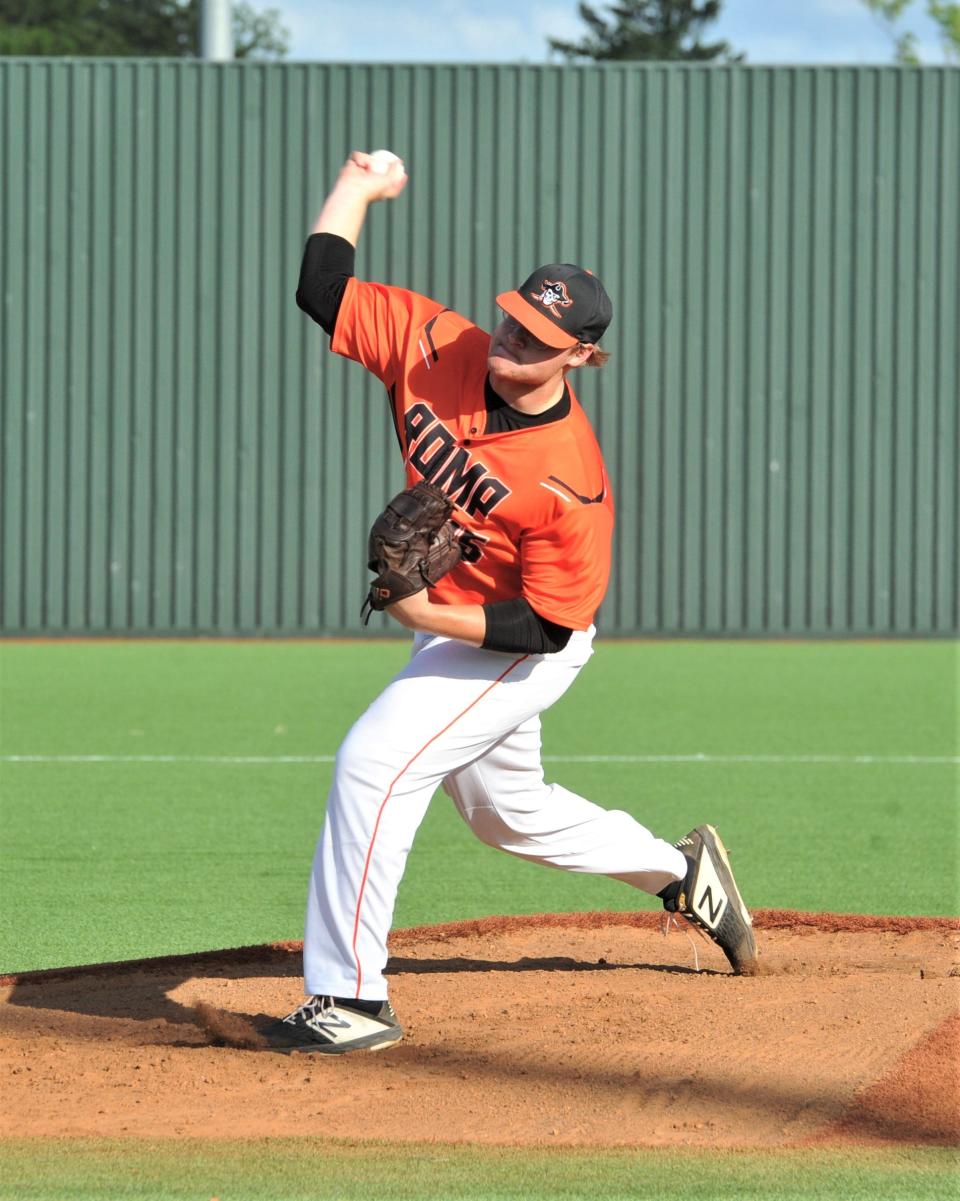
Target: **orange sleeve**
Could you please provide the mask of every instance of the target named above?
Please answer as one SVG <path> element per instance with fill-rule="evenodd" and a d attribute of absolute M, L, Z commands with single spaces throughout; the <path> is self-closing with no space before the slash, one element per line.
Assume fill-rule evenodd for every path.
<path fill-rule="evenodd" d="M 521 542 L 523 593 L 533 609 L 544 618 L 573 629 L 584 630 L 590 626 L 606 592 L 610 574 L 613 519 L 612 509 L 605 504 L 579 505 L 570 507 L 550 524 L 524 535 Z"/>
<path fill-rule="evenodd" d="M 434 301 L 407 290 L 350 278 L 344 292 L 331 341 L 331 350 L 360 363 L 389 387 L 400 378 L 410 341 L 430 318 L 444 307 Z"/>

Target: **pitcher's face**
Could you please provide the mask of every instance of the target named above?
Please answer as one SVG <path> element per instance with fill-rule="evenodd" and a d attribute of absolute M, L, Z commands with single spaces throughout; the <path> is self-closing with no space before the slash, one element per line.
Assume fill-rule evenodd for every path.
<path fill-rule="evenodd" d="M 502 319 L 491 335 L 488 357 L 488 368 L 495 390 L 498 378 L 517 384 L 525 384 L 534 388 L 561 374 L 566 367 L 579 365 L 589 354 L 590 349 L 579 344 L 559 349 L 546 345 L 512 317 L 502 313 Z"/>

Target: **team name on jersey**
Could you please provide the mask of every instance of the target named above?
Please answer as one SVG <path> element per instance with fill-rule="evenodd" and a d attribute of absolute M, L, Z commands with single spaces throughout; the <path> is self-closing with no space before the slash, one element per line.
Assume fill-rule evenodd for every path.
<path fill-rule="evenodd" d="M 488 516 L 510 493 L 511 489 L 500 480 L 491 475 L 487 466 L 468 452 L 425 403 L 419 402 L 411 407 L 404 416 L 408 460 L 422 474 L 423 478 L 442 490 L 453 503 L 469 514 L 482 517 Z"/>

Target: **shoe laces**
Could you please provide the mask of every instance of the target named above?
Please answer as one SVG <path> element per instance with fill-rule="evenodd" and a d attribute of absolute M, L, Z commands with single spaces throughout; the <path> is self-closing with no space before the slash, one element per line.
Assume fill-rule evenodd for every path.
<path fill-rule="evenodd" d="M 314 1021 L 317 1017 L 330 1011 L 336 1006 L 333 996 L 313 996 L 283 1020 L 291 1022 L 298 1018 L 306 1022 Z"/>
<path fill-rule="evenodd" d="M 691 933 L 690 924 L 677 913 L 663 912 L 660 917 L 660 932 L 665 939 L 673 930 L 685 934 L 693 951 L 694 965 L 695 972 L 700 972 L 698 949 Z"/>

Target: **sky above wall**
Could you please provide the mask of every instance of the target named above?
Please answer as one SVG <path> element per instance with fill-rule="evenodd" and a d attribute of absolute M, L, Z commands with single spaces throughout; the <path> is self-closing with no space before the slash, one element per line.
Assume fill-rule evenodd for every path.
<path fill-rule="evenodd" d="M 586 31 L 574 0 L 259 0 L 254 6 L 277 8 L 290 35 L 287 61 L 415 62 L 560 62 L 548 53 L 547 37 L 578 41 Z M 710 28 L 706 41 L 725 39 L 751 63 L 891 63 L 894 57 L 890 35 L 860 0 L 725 0 L 720 20 Z M 921 61 L 933 64 L 945 62 L 935 24 L 923 14 L 922 0 L 914 0 L 915 13 L 900 26 L 915 33 Z M 593 7 L 605 12 L 606 4 L 594 2 Z"/>

